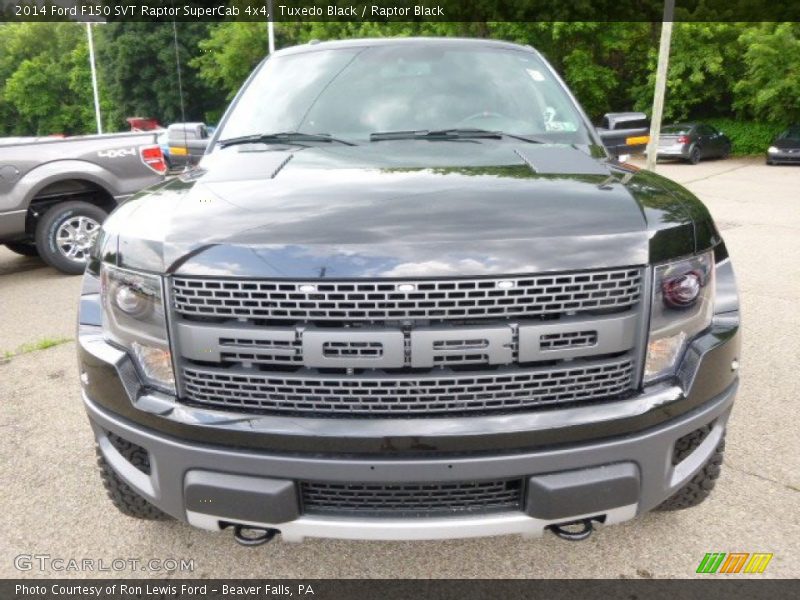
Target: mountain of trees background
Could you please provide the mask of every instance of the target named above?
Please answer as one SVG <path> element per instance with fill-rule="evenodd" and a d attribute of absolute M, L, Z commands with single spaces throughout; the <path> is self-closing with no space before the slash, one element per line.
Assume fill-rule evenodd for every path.
<path fill-rule="evenodd" d="M 800 23 L 674 23 L 665 113 L 666 121 L 700 117 L 739 130 L 737 138 L 751 136 L 753 146 L 787 123 L 800 122 Z M 278 48 L 311 40 L 412 35 L 490 37 L 535 46 L 551 61 L 595 121 L 606 111 L 650 110 L 660 23 L 538 23 L 277 23 L 276 40 Z M 32 135 L 92 133 L 95 127 L 85 24 L 72 23 L 1 23 L 0 28 L 0 135 Z M 118 23 L 93 27 L 104 127 L 109 131 L 126 130 L 126 116 L 149 116 L 165 124 L 182 120 L 176 72 L 176 59 L 172 24 Z M 221 23 L 177 23 L 177 32 L 186 119 L 214 123 L 253 67 L 267 54 L 266 24 L 225 21 Z"/>

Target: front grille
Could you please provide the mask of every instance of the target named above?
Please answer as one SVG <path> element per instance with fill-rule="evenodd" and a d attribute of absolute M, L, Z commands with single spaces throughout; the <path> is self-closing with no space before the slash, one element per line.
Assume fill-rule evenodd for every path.
<path fill-rule="evenodd" d="M 373 358 L 383 356 L 383 345 L 378 342 L 324 342 L 322 349 L 323 355 L 327 357 L 338 358 L 354 357 L 363 358 Z"/>
<path fill-rule="evenodd" d="M 365 515 L 377 517 L 397 517 L 450 515 L 468 513 L 486 513 L 516 511 L 521 509 L 522 482 L 519 478 L 502 480 L 470 482 L 424 483 L 354 483 L 300 482 L 300 488 L 304 513 L 330 515 Z"/>
<path fill-rule="evenodd" d="M 554 367 L 459 374 L 413 376 L 351 375 L 335 376 L 313 375 L 278 375 L 241 369 L 219 369 L 184 365 L 182 372 L 186 400 L 200 405 L 267 413 L 356 416 L 428 415 L 503 411 L 612 398 L 621 395 L 630 388 L 633 369 L 631 358 L 623 358 L 585 363 L 575 361 Z"/>
<path fill-rule="evenodd" d="M 597 342 L 597 332 L 592 330 L 572 332 L 562 332 L 542 335 L 539 342 L 541 350 L 556 350 L 594 346 Z"/>
<path fill-rule="evenodd" d="M 634 305 L 640 297 L 640 268 L 618 268 L 608 270 L 472 279 L 380 281 L 301 281 L 214 279 L 179 277 L 172 278 L 173 303 L 177 312 L 184 316 L 306 321 L 377 321 L 413 319 L 455 320 L 489 318 L 529 317 L 608 309 L 621 309 Z"/>
<path fill-rule="evenodd" d="M 301 346 L 298 340 L 290 341 L 271 339 L 255 339 L 249 338 L 244 333 L 237 337 L 219 337 L 220 360 L 225 363 L 275 364 L 289 366 L 302 364 Z"/>

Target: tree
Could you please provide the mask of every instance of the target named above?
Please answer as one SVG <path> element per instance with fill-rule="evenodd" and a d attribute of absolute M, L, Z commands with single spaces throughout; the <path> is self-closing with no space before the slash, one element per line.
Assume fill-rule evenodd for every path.
<path fill-rule="evenodd" d="M 15 23 L 3 25 L 0 34 L 0 126 L 6 134 L 35 135 L 83 133 L 94 130 L 93 103 L 88 61 L 88 52 L 84 25 L 76 23 Z"/>
<path fill-rule="evenodd" d="M 196 69 L 201 79 L 210 87 L 221 90 L 227 100 L 231 99 L 251 71 L 267 55 L 267 32 L 265 23 L 245 22 L 225 22 L 213 25 L 209 36 L 199 42 L 200 53 L 191 60 L 191 67 Z"/>
<path fill-rule="evenodd" d="M 744 115 L 779 123 L 800 122 L 800 23 L 762 23 L 755 27 L 746 29 L 738 39 L 744 48 L 744 75 L 733 87 L 735 98 L 734 107 Z"/>
<path fill-rule="evenodd" d="M 114 128 L 126 127 L 125 118 L 132 116 L 154 117 L 164 124 L 181 121 L 182 116 L 172 23 L 121 22 L 106 25 L 98 29 L 97 49 L 99 70 L 114 106 L 108 118 Z M 188 121 L 203 121 L 209 110 L 216 110 L 225 103 L 225 99 L 199 77 L 192 60 L 200 54 L 199 42 L 208 36 L 210 24 L 199 22 L 176 23 L 180 60 L 185 116 Z"/>
<path fill-rule="evenodd" d="M 719 115 L 721 107 L 730 107 L 732 100 L 732 90 L 734 83 L 742 77 L 741 55 L 743 50 L 738 40 L 744 25 L 735 23 L 676 22 L 673 29 L 664 114 L 664 121 L 685 120 L 691 116 L 700 117 Z M 654 44 L 647 51 L 647 76 L 633 89 L 636 99 L 635 108 L 649 112 L 651 106 L 657 59 L 657 48 Z"/>

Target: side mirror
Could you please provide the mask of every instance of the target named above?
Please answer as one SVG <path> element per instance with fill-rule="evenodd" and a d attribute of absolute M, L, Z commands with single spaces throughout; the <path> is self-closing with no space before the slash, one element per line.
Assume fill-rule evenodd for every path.
<path fill-rule="evenodd" d="M 621 113 L 607 113 L 603 117 L 601 126 L 596 129 L 604 145 L 611 155 L 618 157 L 624 155 L 643 153 L 649 140 L 650 122 L 646 115 L 640 112 L 625 112 Z"/>

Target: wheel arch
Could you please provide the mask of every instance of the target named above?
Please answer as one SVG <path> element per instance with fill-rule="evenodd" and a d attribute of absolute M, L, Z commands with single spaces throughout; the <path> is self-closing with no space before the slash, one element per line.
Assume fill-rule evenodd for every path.
<path fill-rule="evenodd" d="M 84 201 L 99 207 L 109 214 L 117 205 L 115 197 L 105 184 L 93 176 L 85 174 L 74 175 L 64 174 L 63 177 L 49 178 L 32 189 L 29 195 L 28 210 L 25 227 L 27 234 L 32 235 L 35 230 L 37 220 L 45 212 L 54 205 L 59 203 L 76 200 Z"/>

